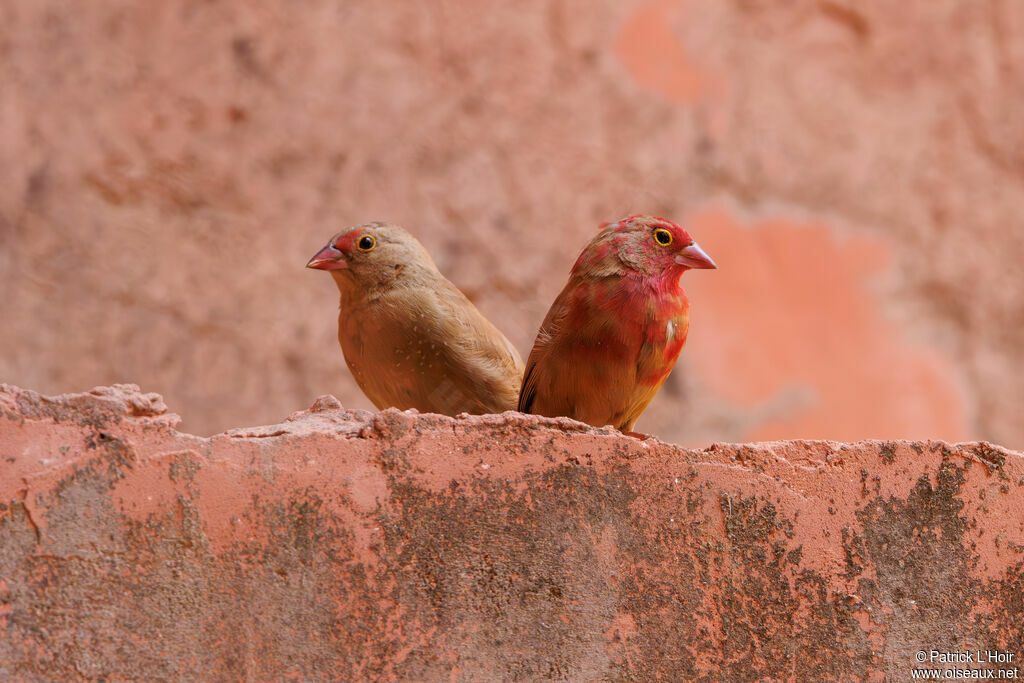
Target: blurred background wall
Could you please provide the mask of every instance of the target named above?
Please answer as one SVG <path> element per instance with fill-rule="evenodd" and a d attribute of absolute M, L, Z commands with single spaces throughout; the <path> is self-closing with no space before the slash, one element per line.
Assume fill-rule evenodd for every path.
<path fill-rule="evenodd" d="M 329 392 L 349 407 L 371 407 L 350 378 L 335 339 L 337 303 L 332 279 L 302 265 L 335 231 L 376 218 L 401 223 L 421 238 L 443 271 L 528 355 L 538 325 L 598 223 L 636 212 L 664 215 L 686 225 L 721 267 L 683 276 L 692 304 L 691 335 L 675 371 L 637 428 L 683 444 L 796 437 L 985 439 L 1024 448 L 1024 3 L 1007 0 L 923 3 L 816 1 L 780 3 L 732 0 L 533 0 L 520 3 L 218 0 L 60 2 L 4 0 L 0 13 L 0 380 L 52 394 L 125 381 L 162 393 L 187 430 L 207 434 L 230 427 L 276 421 Z"/>

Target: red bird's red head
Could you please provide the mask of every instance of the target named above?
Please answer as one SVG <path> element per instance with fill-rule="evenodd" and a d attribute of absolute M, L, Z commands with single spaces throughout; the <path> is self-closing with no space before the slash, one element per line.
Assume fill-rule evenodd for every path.
<path fill-rule="evenodd" d="M 635 272 L 644 277 L 656 277 L 663 274 L 679 275 L 687 269 L 702 268 L 717 268 L 716 264 L 697 244 L 684 228 L 664 218 L 638 215 L 633 215 L 616 222 L 602 225 L 599 233 L 584 249 L 573 268 L 573 273 L 585 272 L 595 276 L 621 274 L 624 269 Z"/>

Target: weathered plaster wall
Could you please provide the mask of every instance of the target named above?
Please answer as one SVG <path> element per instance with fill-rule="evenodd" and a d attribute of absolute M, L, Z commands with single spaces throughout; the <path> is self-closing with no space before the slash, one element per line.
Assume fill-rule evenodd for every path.
<path fill-rule="evenodd" d="M 652 677 L 726 679 L 907 678 L 918 650 L 996 649 L 1024 657 L 1024 457 L 986 443 L 900 442 L 771 442 L 687 450 L 574 423 L 513 414 L 463 418 L 343 409 L 331 396 L 276 425 L 232 430 L 206 439 L 178 432 L 160 397 L 126 385 L 49 398 L 4 384 L 0 402 L 0 678 L 316 678 L 496 679 Z"/>
<path fill-rule="evenodd" d="M 1015 276 L 1024 260 L 1024 3 L 1005 0 L 898 2 L 875 0 L 534 0 L 514 3 L 251 0 L 247 1 L 32 0 L 0 2 L 0 380 L 54 393 L 131 380 L 161 393 L 181 412 L 186 430 L 206 435 L 243 423 L 270 422 L 328 392 L 352 407 L 371 407 L 346 370 L 335 341 L 336 292 L 329 277 L 301 269 L 307 258 L 341 227 L 378 218 L 400 222 L 421 237 L 445 273 L 496 322 L 525 356 L 577 253 L 599 223 L 636 212 L 661 214 L 685 223 L 722 267 L 683 278 L 693 304 L 691 338 L 676 370 L 637 428 L 684 445 L 787 438 L 984 439 L 1024 449 L 1024 279 Z"/>

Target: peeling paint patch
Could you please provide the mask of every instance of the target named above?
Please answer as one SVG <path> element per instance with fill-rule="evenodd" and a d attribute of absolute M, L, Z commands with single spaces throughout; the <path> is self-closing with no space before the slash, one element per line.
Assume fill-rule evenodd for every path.
<path fill-rule="evenodd" d="M 687 346 L 691 367 L 714 394 L 748 412 L 752 425 L 742 438 L 753 440 L 805 438 L 854 439 L 866 438 L 903 439 L 940 438 L 955 442 L 968 434 L 967 396 L 958 381 L 957 363 L 937 350 L 904 341 L 906 334 L 885 315 L 872 283 L 886 271 L 892 247 L 879 238 L 840 235 L 828 224 L 782 218 L 745 225 L 723 209 L 705 209 L 688 221 L 720 265 L 715 278 L 694 278 L 686 284 L 691 299 L 693 324 Z"/>

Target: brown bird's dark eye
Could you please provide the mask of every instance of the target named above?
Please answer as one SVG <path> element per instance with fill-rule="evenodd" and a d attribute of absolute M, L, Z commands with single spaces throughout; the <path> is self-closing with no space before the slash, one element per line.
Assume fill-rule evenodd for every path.
<path fill-rule="evenodd" d="M 364 235 L 360 237 L 357 243 L 357 247 L 360 251 L 367 252 L 372 250 L 376 246 L 375 239 L 370 235 Z"/>
<path fill-rule="evenodd" d="M 673 236 L 669 230 L 661 228 L 657 228 L 653 232 L 656 242 L 662 246 L 667 246 L 671 244 L 673 240 Z"/>

